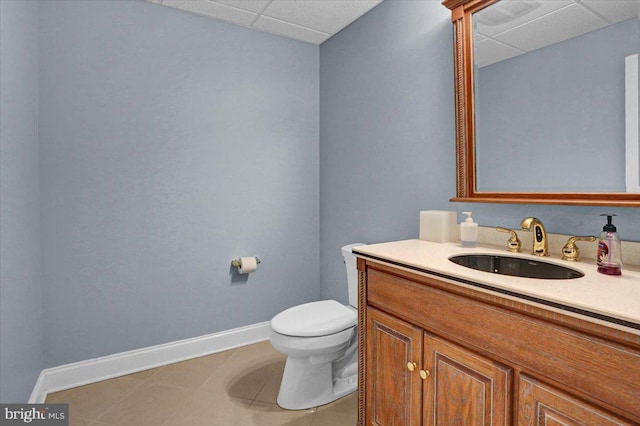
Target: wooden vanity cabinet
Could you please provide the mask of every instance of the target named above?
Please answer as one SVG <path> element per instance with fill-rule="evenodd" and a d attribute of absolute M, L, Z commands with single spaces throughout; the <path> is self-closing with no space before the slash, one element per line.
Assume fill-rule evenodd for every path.
<path fill-rule="evenodd" d="M 539 383 L 534 379 L 522 375 L 519 382 L 518 409 L 518 425 L 527 425 L 543 426 L 554 425 L 595 425 L 599 426 L 628 425 L 632 424 L 612 416 L 595 406 L 584 402 L 570 395 L 548 386 L 543 383 Z"/>
<path fill-rule="evenodd" d="M 640 338 L 636 335 L 509 299 L 427 274 L 359 257 L 359 329 L 360 337 L 359 376 L 359 425 L 402 426 L 435 425 L 625 425 L 640 424 Z"/>
<path fill-rule="evenodd" d="M 367 314 L 367 399 L 366 424 L 396 426 L 411 425 L 509 425 L 509 391 L 511 380 L 511 369 L 504 367 L 430 334 L 417 327 L 370 307 Z"/>
<path fill-rule="evenodd" d="M 389 426 L 419 425 L 422 411 L 422 384 L 418 372 L 416 361 L 420 361 L 422 354 L 422 330 L 406 322 L 395 318 L 373 308 L 368 308 L 367 321 L 367 359 L 366 392 L 367 420 L 366 424 Z M 409 370 L 408 365 L 413 366 L 413 371 Z"/>
<path fill-rule="evenodd" d="M 430 373 L 423 381 L 424 387 L 423 424 L 432 426 L 439 425 L 485 425 L 497 426 L 510 424 L 510 391 L 512 379 L 512 369 L 490 360 L 440 338 L 425 333 L 424 344 L 423 368 Z"/>

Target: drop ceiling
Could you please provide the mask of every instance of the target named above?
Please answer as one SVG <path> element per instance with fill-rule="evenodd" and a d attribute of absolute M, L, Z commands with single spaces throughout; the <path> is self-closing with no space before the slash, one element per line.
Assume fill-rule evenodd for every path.
<path fill-rule="evenodd" d="M 474 57 L 478 66 L 483 67 L 534 50 L 633 18 L 640 16 L 640 0 L 503 0 L 474 15 Z"/>
<path fill-rule="evenodd" d="M 381 2 L 383 0 L 146 0 L 161 5 L 258 30 L 283 36 L 318 45 L 327 40 Z"/>

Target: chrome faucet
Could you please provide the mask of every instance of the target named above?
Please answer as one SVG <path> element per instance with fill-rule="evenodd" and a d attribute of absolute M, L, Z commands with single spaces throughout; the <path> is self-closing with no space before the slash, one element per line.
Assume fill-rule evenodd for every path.
<path fill-rule="evenodd" d="M 548 244 L 546 232 L 544 226 L 540 220 L 534 217 L 527 217 L 522 220 L 521 225 L 521 230 L 533 231 L 533 249 L 532 254 L 539 256 L 548 256 Z"/>

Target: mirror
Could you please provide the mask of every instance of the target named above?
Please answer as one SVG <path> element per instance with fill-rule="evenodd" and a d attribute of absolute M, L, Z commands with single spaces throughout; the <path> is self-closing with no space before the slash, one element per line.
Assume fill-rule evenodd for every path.
<path fill-rule="evenodd" d="M 638 89 L 637 56 L 640 45 L 640 0 L 499 0 L 447 0 L 442 3 L 451 10 L 454 27 L 454 65 L 456 89 L 457 196 L 451 201 L 595 205 L 640 206 L 638 139 Z"/>

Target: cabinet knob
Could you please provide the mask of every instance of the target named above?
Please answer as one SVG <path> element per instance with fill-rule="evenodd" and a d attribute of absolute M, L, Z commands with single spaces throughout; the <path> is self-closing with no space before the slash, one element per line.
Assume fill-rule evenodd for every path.
<path fill-rule="evenodd" d="M 407 365 L 407 369 L 410 371 L 414 371 L 417 366 L 418 365 L 414 362 L 408 362 Z"/>
<path fill-rule="evenodd" d="M 430 376 L 430 372 L 427 370 L 420 370 L 419 374 L 422 379 L 424 380 L 428 378 Z"/>

